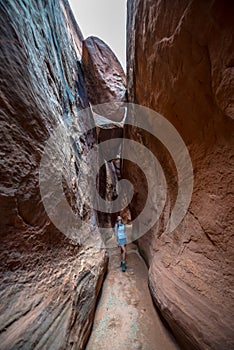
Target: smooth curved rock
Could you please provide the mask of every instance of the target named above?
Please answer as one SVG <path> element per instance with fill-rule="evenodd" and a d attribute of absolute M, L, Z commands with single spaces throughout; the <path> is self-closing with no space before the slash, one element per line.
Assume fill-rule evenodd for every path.
<path fill-rule="evenodd" d="M 233 31 L 234 10 L 232 1 L 185 1 L 181 2 L 132 0 L 128 2 L 128 64 L 128 101 L 149 107 L 160 113 L 176 127 L 186 144 L 192 160 L 194 172 L 194 189 L 191 203 L 185 219 L 171 235 L 163 233 L 177 194 L 177 173 L 172 160 L 166 149 L 160 142 L 144 132 L 139 132 L 129 127 L 125 127 L 125 136 L 142 143 L 154 153 L 162 165 L 168 184 L 167 202 L 163 213 L 158 224 L 139 240 L 139 246 L 149 265 L 149 282 L 152 295 L 162 314 L 185 349 L 197 349 L 228 350 L 234 347 L 234 341 L 232 327 L 234 320 L 232 288 L 233 260 L 233 217 L 231 210 L 233 203 L 233 131 L 234 106 L 233 99 L 234 78 L 233 57 L 234 38 Z M 144 180 L 138 171 L 132 164 L 125 162 L 124 171 L 126 177 L 133 183 L 136 193 L 136 199 L 131 204 L 131 213 L 134 218 L 141 210 L 146 197 Z M 152 199 L 152 203 L 159 190 L 155 186 L 155 193 L 148 194 Z M 152 182 L 155 175 L 152 168 Z M 146 160 L 144 166 L 150 167 Z"/>
<path fill-rule="evenodd" d="M 117 122 L 122 120 L 124 116 L 124 109 L 121 108 L 120 102 L 125 102 L 126 98 L 125 94 L 126 90 L 126 81 L 125 74 L 121 65 L 113 52 L 101 39 L 94 37 L 89 37 L 83 41 L 83 47 L 82 58 L 87 88 L 88 98 L 95 112 L 100 115 Z M 96 105 L 108 103 L 106 106 L 98 106 Z"/>
<path fill-rule="evenodd" d="M 63 186 L 63 190 L 72 209 L 90 227 L 95 213 L 88 208 L 88 204 L 82 193 L 82 185 L 78 178 L 81 155 L 86 154 L 97 141 L 95 129 L 82 136 L 83 129 L 95 126 L 92 115 L 88 113 L 76 120 L 79 110 L 89 106 L 81 63 L 82 36 L 66 0 L 28 1 L 0 1 L 0 27 L 1 37 L 0 64 L 1 86 L 0 101 L 1 111 L 0 118 L 1 173 L 0 210 L 1 214 L 0 231 L 1 243 L 0 247 L 1 265 L 1 300 L 0 333 L 1 349 L 50 349 L 83 349 L 91 328 L 96 300 L 107 265 L 107 260 L 104 250 L 99 250 L 100 237 L 95 222 L 92 230 L 85 230 L 83 238 L 90 240 L 88 247 L 60 232 L 50 220 L 45 211 L 39 189 L 39 165 L 46 141 L 59 124 L 62 135 L 55 140 L 55 161 L 48 161 L 45 166 L 54 176 L 61 171 L 66 175 Z M 74 131 L 68 142 L 66 135 L 69 125 L 73 125 Z M 89 173 L 91 159 L 87 159 L 83 166 L 85 171 Z M 62 201 L 57 197 L 54 208 L 59 207 Z M 65 214 L 59 218 L 65 224 L 67 219 Z M 63 164 L 64 151 L 68 162 Z M 62 160 L 57 167 L 56 157 Z M 48 188 L 47 198 L 53 195 Z M 74 237 L 78 233 L 74 230 Z"/>

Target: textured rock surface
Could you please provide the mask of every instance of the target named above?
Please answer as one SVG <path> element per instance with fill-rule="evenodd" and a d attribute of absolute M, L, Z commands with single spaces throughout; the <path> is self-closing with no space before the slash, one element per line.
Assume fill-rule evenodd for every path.
<path fill-rule="evenodd" d="M 128 2 L 128 53 L 127 68 L 129 101 L 149 107 L 162 114 L 176 127 L 189 149 L 194 169 L 194 191 L 189 210 L 184 220 L 176 230 L 170 235 L 163 234 L 168 216 L 176 195 L 176 174 L 171 159 L 162 144 L 143 132 L 139 133 L 129 128 L 125 128 L 125 135 L 146 145 L 158 158 L 164 170 L 168 185 L 168 197 L 166 207 L 158 224 L 139 241 L 139 246 L 149 264 L 149 281 L 152 295 L 163 315 L 186 349 L 231 349 L 234 345 L 232 327 L 233 321 L 233 297 L 232 292 L 233 270 L 233 217 L 232 213 L 233 199 L 233 121 L 234 115 L 233 90 L 234 86 L 233 49 L 234 45 L 233 28 L 233 3 L 229 1 L 175 1 L 172 6 L 171 1 L 153 1 L 133 0 Z M 137 198 L 130 208 L 133 217 L 138 214 L 145 199 L 146 193 L 142 191 L 144 180 L 131 163 L 125 163 L 125 176 L 129 178 L 135 186 Z"/>
<path fill-rule="evenodd" d="M 48 348 L 59 349 L 63 348 L 70 349 L 83 349 L 90 333 L 97 298 L 102 282 L 107 263 L 105 256 L 102 252 L 91 249 L 85 254 L 81 249 L 79 253 L 75 248 L 69 247 L 66 242 L 66 247 L 60 247 L 54 250 L 54 246 L 47 248 L 47 252 L 43 248 L 37 255 L 37 263 L 27 269 L 17 270 L 13 273 L 7 272 L 1 282 L 1 296 L 2 300 L 0 321 L 1 327 L 1 349 L 43 349 Z M 35 259 L 35 252 L 30 255 Z"/>
<path fill-rule="evenodd" d="M 106 107 L 100 106 L 93 107 L 93 110 L 98 114 L 109 118 L 115 121 L 121 121 L 124 116 L 124 110 L 121 108 L 120 103 L 126 100 L 125 94 L 126 90 L 126 78 L 122 67 L 112 50 L 101 40 L 95 37 L 89 37 L 83 41 L 83 49 L 82 58 L 87 86 L 88 97 L 90 102 L 93 106 L 100 104 L 108 103 Z"/>
<path fill-rule="evenodd" d="M 88 106 L 88 102 L 81 65 L 82 35 L 74 19 L 67 1 L 22 1 L 0 2 L 0 24 L 1 38 L 0 63 L 1 87 L 0 102 L 1 112 L 0 116 L 1 176 L 0 206 L 1 216 L 0 228 L 1 242 L 0 250 L 1 260 L 1 301 L 0 336 L 2 349 L 24 348 L 29 349 L 54 348 L 79 349 L 83 348 L 91 326 L 95 303 L 107 263 L 104 252 L 92 247 L 93 239 L 91 234 L 88 248 L 84 248 L 68 238 L 55 228 L 46 214 L 40 197 L 38 174 L 40 159 L 47 139 L 56 126 L 60 125 L 65 134 L 68 125 L 72 123 L 79 110 Z M 75 134 L 65 148 L 68 162 L 57 169 L 54 162 L 48 162 L 47 166 L 54 174 L 65 168 L 67 176 L 63 190 L 73 209 L 88 224 L 94 215 L 87 206 L 82 196 L 78 179 L 80 157 L 98 140 L 95 131 L 79 137 L 85 127 L 93 124 L 92 114 L 87 114 L 75 124 Z M 65 135 L 56 141 L 57 155 L 62 157 Z M 98 238 L 98 233 L 94 226 L 93 235 Z M 84 165 L 89 172 L 89 161 Z M 61 203 L 58 197 L 56 207 Z M 86 236 L 91 232 L 87 231 Z"/>

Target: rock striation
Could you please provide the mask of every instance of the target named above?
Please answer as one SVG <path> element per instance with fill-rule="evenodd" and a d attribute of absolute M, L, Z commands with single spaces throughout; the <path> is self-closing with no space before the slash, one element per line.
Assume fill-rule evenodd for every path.
<path fill-rule="evenodd" d="M 81 163 L 81 156 L 88 153 L 89 149 L 98 142 L 92 113 L 88 112 L 77 120 L 78 112 L 89 106 L 81 61 L 83 36 L 75 21 L 67 0 L 27 1 L 26 0 L 0 2 L 0 29 L 1 33 L 0 68 L 1 82 L 0 105 L 1 186 L 0 195 L 0 209 L 1 215 L 0 230 L 1 244 L 0 248 L 1 264 L 1 302 L 0 331 L 1 349 L 40 349 L 50 348 L 83 349 L 91 328 L 96 301 L 107 266 L 105 251 L 98 249 L 100 238 L 95 221 L 97 216 L 89 207 L 82 190 L 83 185 L 79 180 L 79 173 L 83 170 L 89 174 L 92 160 L 86 157 L 86 162 Z M 49 137 L 59 125 L 61 132 L 54 142 L 56 151 L 54 155 L 54 161 L 48 160 L 44 165 L 51 175 L 61 172 L 66 175 L 63 184 L 63 191 L 74 213 L 93 230 L 84 230 L 85 246 L 82 240 L 74 240 L 77 234 L 75 229 L 68 235 L 60 232 L 53 224 L 45 211 L 39 186 L 39 167 L 46 142 Z M 55 203 L 55 209 L 61 205 L 59 195 Z M 69 143 L 66 136 L 72 125 L 73 131 L 69 136 Z M 66 214 L 61 220 L 66 224 Z M 52 196 L 49 188 L 47 197 Z M 62 162 L 65 155 L 66 163 Z M 89 130 L 85 135 L 83 130 Z"/>
<path fill-rule="evenodd" d="M 155 110 L 171 122 L 181 135 L 190 153 L 194 172 L 194 187 L 192 199 L 184 221 L 169 235 L 164 233 L 167 221 L 177 194 L 177 173 L 173 162 L 164 145 L 147 133 L 130 127 L 125 127 L 124 136 L 141 143 L 151 150 L 158 159 L 164 170 L 168 188 L 166 205 L 158 223 L 137 242 L 149 265 L 149 284 L 153 299 L 179 341 L 185 349 L 231 349 L 234 345 L 232 326 L 233 322 L 233 300 L 232 291 L 233 269 L 233 217 L 232 213 L 233 199 L 233 129 L 234 107 L 233 98 L 234 80 L 233 53 L 234 37 L 233 28 L 234 8 L 232 1 L 193 1 L 187 0 L 182 2 L 133 0 L 128 2 L 127 49 L 127 86 L 129 102 L 137 103 Z M 134 185 L 136 196 L 131 205 L 131 213 L 133 218 L 139 214 L 146 197 L 144 179 L 131 163 L 125 161 L 124 174 Z M 160 195 L 160 189 L 155 188 L 155 193 L 148 193 L 151 197 Z M 152 168 L 152 182 L 154 177 L 154 172 Z M 146 160 L 145 166 L 150 167 Z"/>

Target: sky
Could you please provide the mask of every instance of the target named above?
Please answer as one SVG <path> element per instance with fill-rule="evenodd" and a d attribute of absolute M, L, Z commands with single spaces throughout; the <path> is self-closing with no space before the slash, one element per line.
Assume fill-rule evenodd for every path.
<path fill-rule="evenodd" d="M 115 54 L 122 65 L 123 69 L 126 70 L 126 12 L 127 0 L 69 0 L 70 5 L 80 28 L 85 38 L 89 36 L 96 36 L 103 40 L 112 50 Z"/>

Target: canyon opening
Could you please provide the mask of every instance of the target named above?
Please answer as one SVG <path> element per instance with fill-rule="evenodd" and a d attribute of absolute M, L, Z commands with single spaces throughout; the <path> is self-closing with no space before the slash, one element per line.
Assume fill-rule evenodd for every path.
<path fill-rule="evenodd" d="M 1 350 L 17 349 L 158 350 L 186 349 L 191 350 L 229 350 L 234 348 L 233 317 L 233 198 L 234 40 L 234 3 L 229 0 L 184 0 L 180 1 L 158 0 L 99 1 L 72 1 L 70 6 L 68 0 L 0 0 L 0 64 L 1 76 L 0 112 L 1 134 L 0 248 L 1 300 L 0 327 Z M 82 28 L 82 23 L 93 25 L 89 32 Z M 97 31 L 103 16 L 103 34 Z M 113 7 L 109 10 L 100 8 L 100 3 Z"/>

